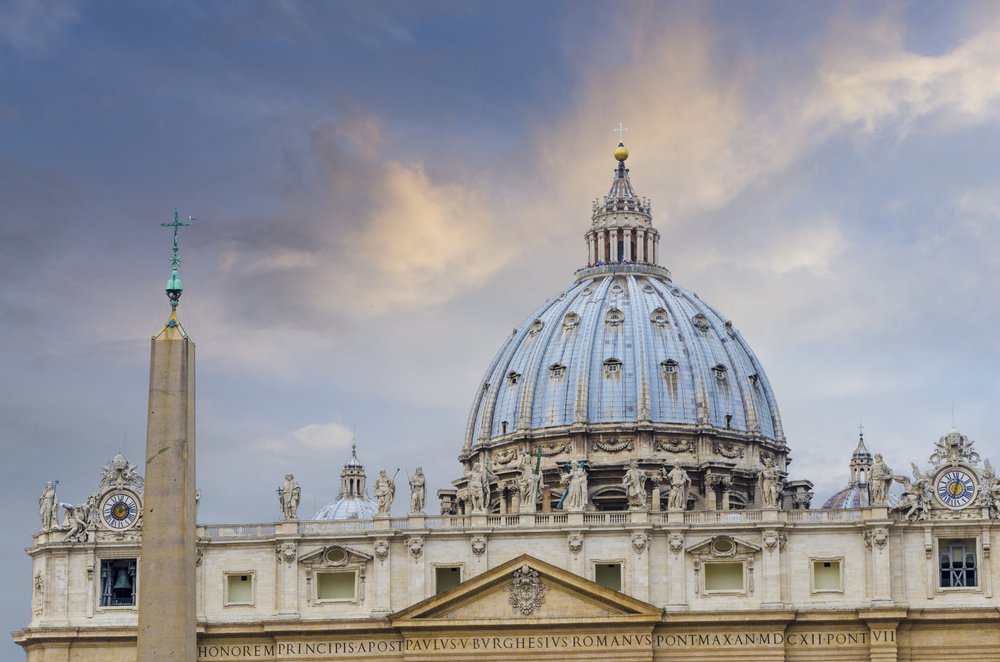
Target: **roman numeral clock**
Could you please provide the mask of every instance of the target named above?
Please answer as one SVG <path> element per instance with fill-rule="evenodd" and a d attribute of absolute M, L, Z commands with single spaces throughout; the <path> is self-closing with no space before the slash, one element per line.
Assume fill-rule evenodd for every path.
<path fill-rule="evenodd" d="M 950 509 L 962 509 L 974 502 L 978 489 L 978 481 L 975 473 L 962 466 L 950 466 L 939 472 L 935 480 L 935 492 L 941 504 Z"/>
<path fill-rule="evenodd" d="M 100 512 L 103 523 L 113 530 L 123 531 L 132 528 L 138 521 L 140 509 L 138 498 L 128 490 L 116 490 L 107 494 L 102 501 L 100 507 Z"/>

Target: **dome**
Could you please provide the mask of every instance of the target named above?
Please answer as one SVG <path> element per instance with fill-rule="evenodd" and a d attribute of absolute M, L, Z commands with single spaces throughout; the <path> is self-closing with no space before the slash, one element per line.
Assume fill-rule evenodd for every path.
<path fill-rule="evenodd" d="M 569 461 L 584 462 L 589 476 L 589 499 L 597 509 L 615 510 L 627 506 L 621 479 L 633 459 L 649 477 L 662 476 L 662 469 L 679 461 L 693 482 L 687 506 L 702 509 L 761 507 L 761 473 L 770 462 L 784 477 L 789 457 L 775 396 L 761 364 L 731 321 L 693 292 L 674 284 L 670 271 L 658 264 L 660 231 L 653 227 L 651 201 L 636 194 L 623 159 L 624 146 L 620 144 L 610 190 L 595 202 L 586 236 L 587 262 L 567 288 L 545 301 L 513 330 L 493 358 L 475 392 L 460 456 L 467 473 L 455 482 L 460 500 L 469 500 L 468 477 L 485 471 L 495 485 L 489 492 L 494 513 L 521 507 L 515 468 L 526 465 L 523 455 L 533 455 L 543 474 L 543 498 L 557 505 Z"/>
<path fill-rule="evenodd" d="M 376 512 L 376 503 L 369 497 L 342 497 L 318 510 L 312 519 L 317 520 L 344 520 L 367 519 L 373 518 Z"/>
<path fill-rule="evenodd" d="M 373 499 L 368 497 L 365 484 L 366 480 L 364 467 L 357 456 L 357 444 L 352 442 L 352 454 L 343 467 L 341 475 L 341 489 L 336 500 L 326 505 L 316 512 L 312 519 L 317 520 L 341 520 L 372 519 L 376 513 L 376 505 Z"/>
<path fill-rule="evenodd" d="M 465 440 L 469 447 L 518 432 L 585 424 L 626 423 L 663 423 L 707 426 L 756 434 L 775 441 L 783 438 L 776 401 L 761 364 L 729 320 L 690 291 L 675 286 L 665 276 L 652 271 L 585 275 L 567 290 L 547 301 L 518 326 L 497 354 L 481 383 Z"/>

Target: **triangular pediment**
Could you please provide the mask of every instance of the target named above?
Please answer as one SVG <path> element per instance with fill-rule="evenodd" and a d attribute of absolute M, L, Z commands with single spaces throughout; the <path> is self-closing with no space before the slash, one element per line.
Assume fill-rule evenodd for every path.
<path fill-rule="evenodd" d="M 344 566 L 355 564 L 363 564 L 371 560 L 373 556 L 348 546 L 334 544 L 323 546 L 301 555 L 299 559 L 299 564 L 312 564 L 330 567 Z"/>
<path fill-rule="evenodd" d="M 663 611 L 654 606 L 603 586 L 528 555 L 524 554 L 468 580 L 450 590 L 417 603 L 393 615 L 393 625 L 398 627 L 431 625 L 435 623 L 450 624 L 467 621 L 502 621 L 510 625 L 520 621 L 533 623 L 546 622 L 567 622 L 577 620 L 624 619 L 632 621 L 659 621 Z"/>

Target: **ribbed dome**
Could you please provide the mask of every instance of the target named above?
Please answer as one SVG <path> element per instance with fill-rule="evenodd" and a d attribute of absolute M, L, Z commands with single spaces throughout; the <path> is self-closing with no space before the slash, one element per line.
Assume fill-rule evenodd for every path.
<path fill-rule="evenodd" d="M 369 519 L 373 518 L 376 512 L 376 503 L 368 497 L 344 497 L 324 506 L 313 516 L 313 520 L 342 520 Z"/>
<path fill-rule="evenodd" d="M 864 508 L 870 506 L 870 495 L 868 483 L 853 483 L 832 495 L 822 506 L 823 509 L 849 509 Z M 892 507 L 897 501 L 897 495 L 890 493 L 887 496 L 887 506 Z"/>
<path fill-rule="evenodd" d="M 626 274 L 620 265 L 607 274 L 600 266 L 584 272 L 576 284 L 545 303 L 517 327 L 491 363 L 473 405 L 466 437 L 466 448 L 512 433 L 577 424 L 642 422 L 705 425 L 746 432 L 783 442 L 783 434 L 775 398 L 763 369 L 747 344 L 727 319 L 693 293 L 674 286 L 661 268 L 636 265 Z"/>

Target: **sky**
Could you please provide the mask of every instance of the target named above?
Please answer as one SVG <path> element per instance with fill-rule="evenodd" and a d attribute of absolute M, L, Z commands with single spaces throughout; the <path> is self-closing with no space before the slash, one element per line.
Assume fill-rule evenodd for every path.
<path fill-rule="evenodd" d="M 303 513 L 334 499 L 353 437 L 370 475 L 423 465 L 431 494 L 460 475 L 457 459 L 477 382 L 511 329 L 584 266 L 591 201 L 610 187 L 617 125 L 624 121 L 633 185 L 652 201 L 663 261 L 680 283 L 729 316 L 764 364 L 778 400 L 792 457 L 791 478 L 814 481 L 817 505 L 845 483 L 861 420 L 867 444 L 899 471 L 926 461 L 935 441 L 954 424 L 1000 463 L 1000 421 L 990 413 L 1000 394 L 1000 169 L 1000 15 L 995 4 L 971 2 L 264 2 L 244 3 L 0 0 L 0 440 L 6 459 L 0 470 L 8 532 L 0 546 L 0 627 L 11 632 L 30 618 L 30 547 L 44 481 L 59 480 L 59 500 L 81 502 L 97 487 L 101 466 L 119 450 L 136 462 L 144 456 L 149 340 L 170 313 L 165 296 L 173 209 L 197 220 L 181 232 L 182 322 L 198 348 L 198 475 L 202 523 L 269 522 L 280 516 L 275 491 L 288 471 L 302 484 Z M 19 659 L 17 647 L 1 642 L 2 659 Z"/>

